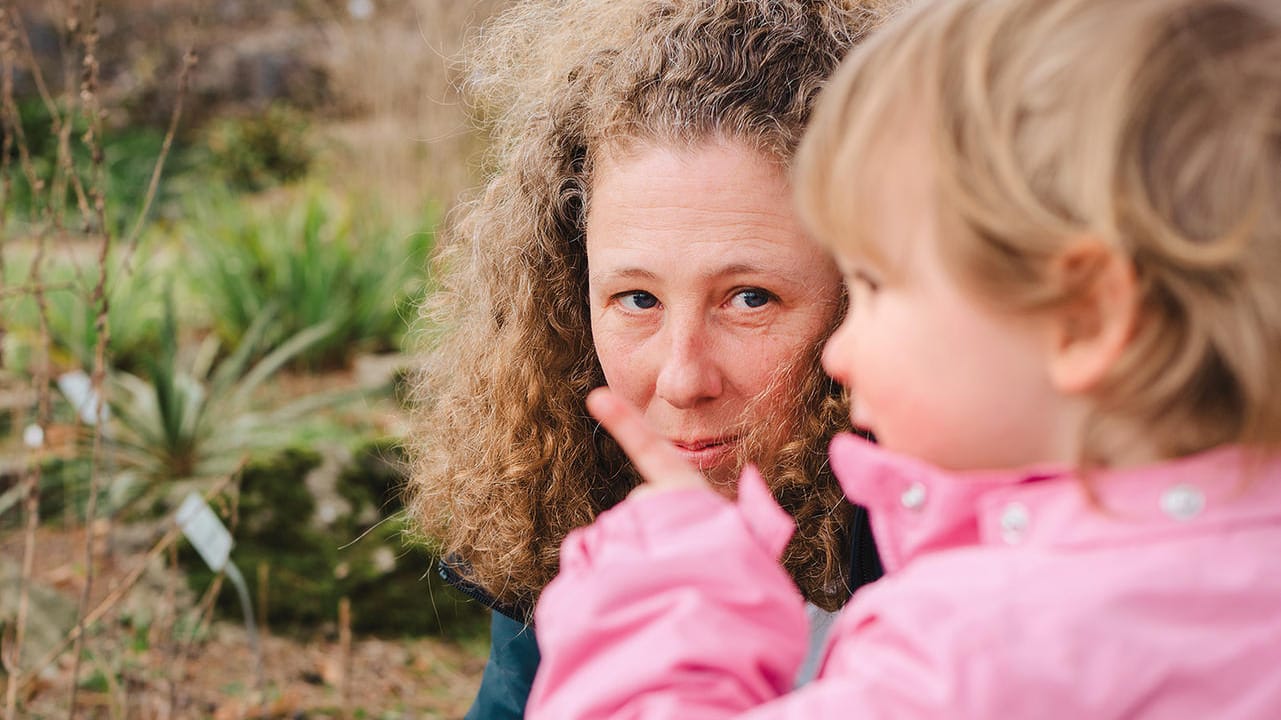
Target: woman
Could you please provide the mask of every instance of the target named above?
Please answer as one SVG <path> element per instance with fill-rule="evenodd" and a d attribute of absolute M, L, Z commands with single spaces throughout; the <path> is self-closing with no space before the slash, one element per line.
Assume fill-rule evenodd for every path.
<path fill-rule="evenodd" d="M 648 419 L 728 495 L 744 461 L 760 465 L 776 498 L 798 521 L 784 564 L 815 607 L 831 612 L 881 570 L 861 513 L 845 502 L 823 459 L 829 438 L 847 425 L 848 402 L 818 367 L 818 348 L 843 314 L 844 300 L 836 267 L 807 241 L 791 209 L 786 170 L 817 90 L 851 45 L 883 16 L 879 4 L 852 0 L 576 1 L 521 3 L 491 25 L 470 82 L 484 112 L 493 117 L 494 172 L 479 198 L 462 207 L 439 257 L 440 287 L 426 310 L 435 341 L 419 390 L 410 508 L 428 536 L 441 542 L 448 578 L 495 609 L 490 662 L 470 717 L 520 717 L 538 659 L 528 619 L 540 591 L 556 575 L 559 545 L 570 529 L 587 524 L 634 488 L 639 480 L 618 447 L 585 414 L 583 402 L 588 390 L 606 383 L 644 410 Z M 769 424 L 747 424 L 751 417 L 769 417 Z"/>

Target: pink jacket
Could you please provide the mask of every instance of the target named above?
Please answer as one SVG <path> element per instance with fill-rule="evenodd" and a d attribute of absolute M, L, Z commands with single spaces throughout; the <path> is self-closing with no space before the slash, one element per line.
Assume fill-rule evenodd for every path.
<path fill-rule="evenodd" d="M 958 477 L 883 451 L 850 435 L 833 441 L 831 462 L 850 499 L 867 507 L 889 576 L 858 591 L 833 628 L 817 681 L 794 692 L 790 683 L 805 649 L 803 600 L 776 560 L 792 530 L 791 520 L 773 502 L 757 475 L 745 472 L 736 505 L 706 491 L 676 491 L 625 502 L 565 540 L 561 574 L 545 591 L 535 613 L 542 658 L 527 712 L 530 718 L 855 718 L 1281 718 L 1281 457 L 1253 458 L 1228 448 L 1160 466 L 1095 475 L 1093 500 L 1075 478 L 1052 472 Z"/>

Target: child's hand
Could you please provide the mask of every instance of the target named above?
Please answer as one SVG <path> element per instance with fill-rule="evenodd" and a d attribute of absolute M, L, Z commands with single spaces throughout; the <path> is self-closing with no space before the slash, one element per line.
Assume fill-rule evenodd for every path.
<path fill-rule="evenodd" d="M 706 480 L 700 472 L 686 461 L 669 442 L 648 426 L 639 411 L 607 388 L 603 387 L 591 391 L 586 400 L 587 409 L 616 440 L 646 482 L 634 490 L 630 495 L 637 496 L 657 491 L 703 487 L 708 487 Z"/>

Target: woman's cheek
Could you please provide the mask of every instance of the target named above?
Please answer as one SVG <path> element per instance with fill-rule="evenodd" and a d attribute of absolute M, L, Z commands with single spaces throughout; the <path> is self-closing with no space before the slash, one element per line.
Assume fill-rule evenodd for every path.
<path fill-rule="evenodd" d="M 812 357 L 812 350 L 820 340 L 817 333 L 806 333 L 803 328 L 793 328 L 791 332 L 781 332 L 775 327 L 758 337 L 753 349 L 743 348 L 727 354 L 728 359 L 725 365 L 730 368 L 729 373 L 741 379 L 740 387 L 748 387 L 748 395 L 764 395 L 770 398 L 773 404 L 786 405 L 795 402 L 796 384 L 804 373 L 800 372 Z"/>
<path fill-rule="evenodd" d="M 632 404 L 643 409 L 650 401 L 657 371 L 650 361 L 650 350 L 642 339 L 638 339 L 634 333 L 620 332 L 618 328 L 605 323 L 601 330 L 594 332 L 594 342 L 599 362 L 607 384 Z"/>

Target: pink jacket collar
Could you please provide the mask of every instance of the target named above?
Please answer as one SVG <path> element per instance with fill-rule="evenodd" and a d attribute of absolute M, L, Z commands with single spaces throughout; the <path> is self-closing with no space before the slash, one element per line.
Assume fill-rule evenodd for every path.
<path fill-rule="evenodd" d="M 1281 455 L 1264 456 L 1252 464 L 1239 447 L 1223 448 L 1171 462 L 1092 475 L 1088 486 L 1066 469 L 1034 468 L 1008 471 L 951 473 L 910 457 L 898 455 L 850 434 L 835 437 L 831 445 L 832 468 L 850 500 L 867 508 L 881 557 L 887 571 L 894 571 L 924 553 L 979 544 L 1073 546 L 1141 540 L 1144 536 L 1201 530 L 1244 521 L 1281 519 Z"/>

